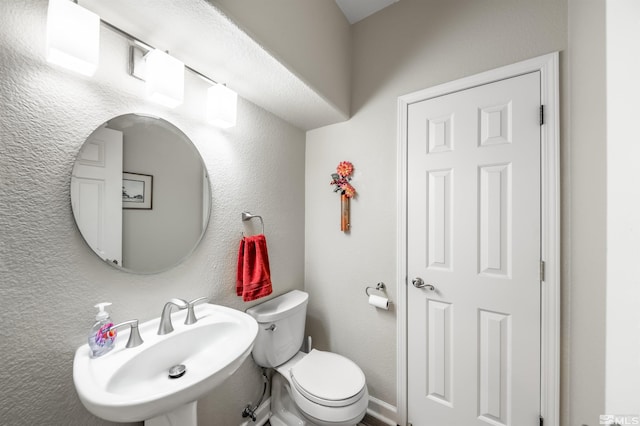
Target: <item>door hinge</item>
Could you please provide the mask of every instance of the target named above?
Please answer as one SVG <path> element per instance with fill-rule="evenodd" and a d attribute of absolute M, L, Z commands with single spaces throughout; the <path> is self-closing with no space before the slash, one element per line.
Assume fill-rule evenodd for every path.
<path fill-rule="evenodd" d="M 540 105 L 540 112 L 539 123 L 541 127 L 544 123 L 544 105 Z"/>
<path fill-rule="evenodd" d="M 545 281 L 545 263 L 544 261 L 540 261 L 540 281 Z"/>
<path fill-rule="evenodd" d="M 544 422 L 544 418 L 541 416 L 539 416 L 539 426 L 543 426 Z"/>

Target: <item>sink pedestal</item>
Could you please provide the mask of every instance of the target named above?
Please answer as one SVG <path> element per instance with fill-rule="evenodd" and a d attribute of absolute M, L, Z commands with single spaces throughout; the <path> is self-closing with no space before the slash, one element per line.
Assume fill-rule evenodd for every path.
<path fill-rule="evenodd" d="M 172 411 L 147 420 L 144 423 L 145 426 L 171 426 L 175 425 L 188 426 L 197 426 L 197 401 L 178 407 Z"/>

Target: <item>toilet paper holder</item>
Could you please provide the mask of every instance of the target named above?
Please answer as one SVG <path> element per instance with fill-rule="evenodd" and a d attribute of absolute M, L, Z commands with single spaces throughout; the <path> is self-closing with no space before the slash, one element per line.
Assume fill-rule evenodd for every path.
<path fill-rule="evenodd" d="M 383 292 L 386 292 L 386 287 L 384 283 L 382 282 L 378 282 L 375 288 L 370 286 L 368 286 L 365 288 L 365 292 L 367 296 L 372 296 L 369 294 L 369 290 L 375 290 Z"/>
<path fill-rule="evenodd" d="M 365 292 L 368 298 L 368 303 L 373 306 L 380 309 L 389 310 L 391 303 L 388 298 L 386 294 L 386 287 L 383 282 L 379 282 L 375 287 L 368 286 L 365 288 Z M 381 295 L 376 295 L 370 294 L 370 290 L 374 290 L 384 293 Z"/>

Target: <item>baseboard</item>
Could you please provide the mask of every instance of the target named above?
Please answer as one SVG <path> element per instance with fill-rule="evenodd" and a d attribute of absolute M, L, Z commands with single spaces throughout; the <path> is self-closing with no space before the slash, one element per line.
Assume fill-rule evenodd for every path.
<path fill-rule="evenodd" d="M 374 420 L 368 423 L 373 423 L 371 426 L 385 425 L 396 426 L 397 422 L 398 412 L 397 407 L 376 398 L 370 396 L 367 412 L 367 417 L 370 417 Z"/>
<path fill-rule="evenodd" d="M 269 419 L 271 415 L 270 408 L 270 404 L 271 402 L 269 397 L 264 401 L 263 401 L 255 412 L 256 420 L 255 422 L 250 419 L 240 424 L 240 426 L 263 426 Z"/>

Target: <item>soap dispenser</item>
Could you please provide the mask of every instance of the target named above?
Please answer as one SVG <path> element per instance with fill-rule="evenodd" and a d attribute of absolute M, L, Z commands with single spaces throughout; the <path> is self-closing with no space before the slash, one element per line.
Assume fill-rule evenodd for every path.
<path fill-rule="evenodd" d="M 110 320 L 110 314 L 104 308 L 111 305 L 111 303 L 107 302 L 95 304 L 95 307 L 98 308 L 98 312 L 95 318 L 96 321 L 91 329 L 88 338 L 88 344 L 93 358 L 102 356 L 114 348 L 117 331 L 113 327 L 114 323 Z"/>

